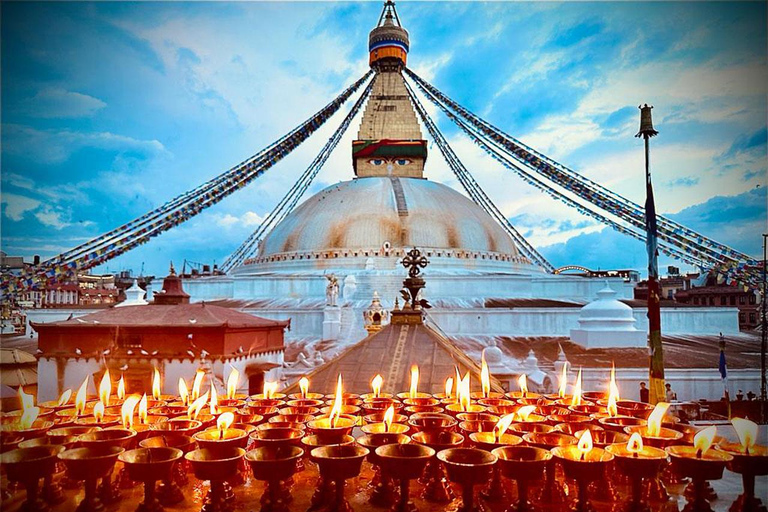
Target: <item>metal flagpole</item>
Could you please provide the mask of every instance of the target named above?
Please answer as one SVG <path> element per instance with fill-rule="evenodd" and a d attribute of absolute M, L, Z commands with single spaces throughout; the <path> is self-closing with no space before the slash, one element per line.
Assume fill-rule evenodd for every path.
<path fill-rule="evenodd" d="M 665 385 L 663 351 L 661 332 L 660 309 L 660 289 L 658 279 L 658 245 L 657 222 L 650 170 L 650 160 L 649 139 L 659 133 L 653 128 L 651 111 L 652 107 L 646 104 L 640 107 L 640 129 L 636 136 L 644 138 L 645 154 L 646 200 L 645 207 L 646 246 L 648 259 L 648 285 L 647 314 L 649 321 L 649 397 L 652 404 L 665 400 Z"/>
<path fill-rule="evenodd" d="M 767 275 L 766 260 L 767 252 L 768 234 L 763 234 L 763 262 L 762 275 L 763 281 L 761 302 L 762 316 L 761 349 L 761 391 L 760 398 L 761 402 L 762 422 L 765 423 L 768 419 L 768 393 L 766 379 L 766 353 L 768 342 L 768 332 L 767 305 L 768 294 L 767 293 Z"/>

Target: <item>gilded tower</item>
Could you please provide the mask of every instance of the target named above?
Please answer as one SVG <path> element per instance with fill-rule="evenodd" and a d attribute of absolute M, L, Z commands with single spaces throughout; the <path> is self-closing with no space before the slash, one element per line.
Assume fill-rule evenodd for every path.
<path fill-rule="evenodd" d="M 409 34 L 401 25 L 392 0 L 386 2 L 377 26 L 371 32 L 369 38 L 369 64 L 376 72 L 372 92 L 364 113 L 357 139 L 353 143 L 353 162 L 355 174 L 359 177 L 383 176 L 422 178 L 427 153 L 426 142 L 422 137 L 417 118 L 406 89 L 401 71 L 406 64 L 409 47 Z"/>

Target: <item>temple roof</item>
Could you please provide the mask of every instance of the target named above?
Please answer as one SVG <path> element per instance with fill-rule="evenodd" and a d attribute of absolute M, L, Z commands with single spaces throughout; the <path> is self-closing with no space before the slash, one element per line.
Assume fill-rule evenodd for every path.
<path fill-rule="evenodd" d="M 481 368 L 453 343 L 425 324 L 397 325 L 390 324 L 351 347 L 332 360 L 322 365 L 307 375 L 312 389 L 334 389 L 339 372 L 343 375 L 344 391 L 355 393 L 365 393 L 370 391 L 370 381 L 378 373 L 384 378 L 383 391 L 393 393 L 409 390 L 411 365 L 419 365 L 420 375 L 419 391 L 434 393 L 443 392 L 446 378 L 454 376 L 456 366 L 463 375 L 467 371 L 471 372 L 473 387 L 479 388 Z M 295 382 L 286 392 L 299 391 Z M 503 391 L 495 380 L 491 386 L 498 391 Z"/>
<path fill-rule="evenodd" d="M 164 305 L 153 304 L 112 308 L 79 317 L 56 322 L 44 323 L 30 322 L 35 330 L 52 327 L 76 328 L 132 327 L 167 327 L 204 328 L 219 327 L 243 329 L 260 329 L 274 327 L 288 327 L 290 320 L 282 321 L 266 319 L 237 311 L 229 308 L 210 305 L 202 302 L 190 304 Z"/>

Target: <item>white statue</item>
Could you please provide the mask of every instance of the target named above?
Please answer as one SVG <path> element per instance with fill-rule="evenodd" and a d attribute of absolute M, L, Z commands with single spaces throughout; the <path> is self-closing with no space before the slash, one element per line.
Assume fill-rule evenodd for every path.
<path fill-rule="evenodd" d="M 333 274 L 324 275 L 328 281 L 326 288 L 326 305 L 334 307 L 337 306 L 337 302 L 339 293 L 339 286 L 337 277 Z"/>

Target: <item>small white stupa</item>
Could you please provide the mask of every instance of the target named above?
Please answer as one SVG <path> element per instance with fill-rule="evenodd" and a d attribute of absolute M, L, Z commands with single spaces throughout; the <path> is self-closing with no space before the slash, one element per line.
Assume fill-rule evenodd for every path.
<path fill-rule="evenodd" d="M 144 298 L 146 294 L 145 290 L 139 287 L 136 279 L 135 278 L 131 287 L 125 290 L 126 300 L 122 302 L 115 305 L 115 307 L 147 305 L 148 303 Z"/>
<path fill-rule="evenodd" d="M 606 283 L 606 287 L 597 292 L 598 298 L 581 309 L 579 320 L 579 328 L 570 330 L 570 337 L 572 341 L 586 348 L 616 348 L 645 347 L 647 343 L 647 334 L 635 327 L 636 321 L 634 317 L 632 308 L 616 299 L 616 292 Z"/>

